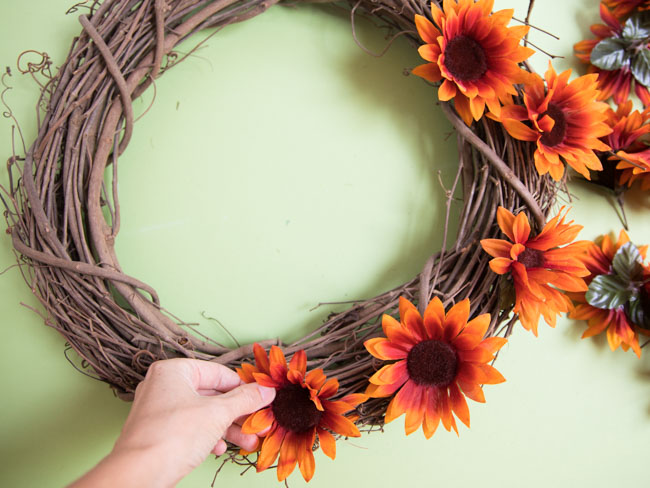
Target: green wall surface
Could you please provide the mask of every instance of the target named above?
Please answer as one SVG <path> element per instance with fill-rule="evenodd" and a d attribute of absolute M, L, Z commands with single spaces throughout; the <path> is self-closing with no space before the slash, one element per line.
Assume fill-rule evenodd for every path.
<path fill-rule="evenodd" d="M 318 325 L 333 308 L 311 309 L 318 303 L 371 297 L 413 277 L 442 242 L 445 189 L 451 186 L 456 162 L 455 136 L 436 104 L 436 91 L 404 71 L 420 63 L 417 53 L 404 42 L 397 42 L 382 59 L 367 55 L 352 40 L 348 13 L 334 6 L 275 7 L 258 18 L 224 29 L 181 64 L 156 82 L 156 99 L 149 111 L 152 92 L 134 105 L 139 118 L 131 144 L 120 161 L 120 195 L 123 221 L 116 248 L 124 270 L 156 288 L 166 309 L 226 344 L 229 338 L 201 313 L 218 318 L 242 343 L 271 338 L 295 339 Z M 339 443 L 335 462 L 317 452 L 316 474 L 309 486 L 574 487 L 648 486 L 647 462 L 650 433 L 650 349 L 639 360 L 630 352 L 610 351 L 604 339 L 580 340 L 584 325 L 562 318 L 554 330 L 541 323 L 539 339 L 518 326 L 496 363 L 508 382 L 485 388 L 487 404 L 470 404 L 472 428 L 460 427 L 460 437 L 440 429 L 430 441 L 419 431 L 406 438 L 401 417 L 378 433 Z M 62 487 L 93 466 L 111 449 L 129 409 L 106 385 L 80 374 L 65 360 L 65 341 L 29 309 L 38 305 L 16 267 L 9 236 L 1 232 L 0 245 L 0 301 L 2 313 L 0 359 L 0 487 Z M 73 36 L 80 31 L 77 14 L 65 15 L 70 0 L 0 3 L 0 66 L 10 66 L 14 75 L 5 81 L 13 89 L 3 94 L 29 143 L 35 138 L 37 85 L 16 69 L 16 57 L 23 50 L 48 51 L 55 69 L 65 58 Z M 555 55 L 556 71 L 577 66 L 571 48 L 599 18 L 596 1 L 545 0 L 536 4 L 531 22 L 560 36 L 560 40 L 533 31 L 531 41 Z M 585 226 L 580 237 L 591 239 L 622 227 L 608 195 L 578 181 L 570 182 L 572 218 Z M 632 241 L 650 244 L 649 197 L 633 192 L 626 206 Z M 274 471 L 240 476 L 241 467 L 227 465 L 214 486 L 278 487 Z M 208 487 L 220 461 L 210 458 L 179 486 Z M 381 51 L 387 39 L 367 21 L 358 20 L 359 38 L 372 51 Z M 11 156 L 13 120 L 3 117 L 0 121 L 0 158 Z M 527 0 L 496 1 L 496 8 L 516 7 L 516 17 L 525 18 Z M 542 73 L 549 59 L 539 53 L 532 63 Z M 305 485 L 297 470 L 289 479 L 292 488 Z M 179 48 L 188 52 L 199 37 Z M 451 220 L 461 205 L 455 201 Z"/>

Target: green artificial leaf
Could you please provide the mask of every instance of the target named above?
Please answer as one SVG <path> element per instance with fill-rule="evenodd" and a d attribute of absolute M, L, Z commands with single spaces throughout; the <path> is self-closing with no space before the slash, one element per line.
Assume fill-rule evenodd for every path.
<path fill-rule="evenodd" d="M 632 16 L 626 21 L 621 35 L 623 38 L 631 40 L 644 40 L 650 37 L 650 13 L 646 12 L 641 12 Z"/>
<path fill-rule="evenodd" d="M 643 287 L 639 291 L 632 296 L 626 307 L 626 313 L 630 321 L 636 325 L 646 328 L 650 328 L 650 297 Z"/>
<path fill-rule="evenodd" d="M 643 271 L 643 258 L 637 247 L 631 242 L 627 242 L 619 248 L 614 257 L 612 262 L 612 266 L 616 274 L 628 284 L 634 281 L 641 279 Z"/>
<path fill-rule="evenodd" d="M 631 298 L 626 309 L 626 314 L 631 322 L 636 325 L 644 326 L 647 319 L 641 301 L 637 294 Z"/>
<path fill-rule="evenodd" d="M 613 309 L 618 308 L 626 304 L 633 295 L 635 291 L 628 288 L 628 282 L 615 275 L 599 275 L 592 280 L 585 295 L 587 302 L 594 307 L 602 309 Z"/>
<path fill-rule="evenodd" d="M 646 87 L 650 87 L 650 50 L 647 48 L 642 48 L 633 59 L 630 67 L 633 75 L 637 82 Z"/>
<path fill-rule="evenodd" d="M 616 70 L 622 67 L 623 63 L 629 59 L 629 56 L 625 49 L 629 46 L 630 42 L 619 38 L 606 38 L 596 44 L 591 53 L 590 59 L 592 64 L 597 67 L 609 71 Z"/>

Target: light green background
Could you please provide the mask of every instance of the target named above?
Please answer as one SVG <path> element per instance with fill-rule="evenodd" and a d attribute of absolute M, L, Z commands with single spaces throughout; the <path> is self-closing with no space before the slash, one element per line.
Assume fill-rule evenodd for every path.
<path fill-rule="evenodd" d="M 347 13 L 332 7 L 275 8 L 260 17 L 224 30 L 193 56 L 157 82 L 157 101 L 135 126 L 135 138 L 120 163 L 123 222 L 117 249 L 125 270 L 156 287 L 166 308 L 220 340 L 228 339 L 200 313 L 216 317 L 243 342 L 279 336 L 289 341 L 317 325 L 330 309 L 309 310 L 319 302 L 369 297 L 412 277 L 442 240 L 443 184 L 448 186 L 453 176 L 455 138 L 435 104 L 435 93 L 420 80 L 401 74 L 420 62 L 406 43 L 397 43 L 381 60 L 366 55 L 352 41 Z M 309 486 L 443 486 L 450 487 L 647 486 L 650 426 L 650 349 L 639 361 L 632 353 L 610 352 L 604 340 L 580 341 L 583 325 L 562 319 L 554 331 L 542 323 L 538 340 L 519 326 L 496 364 L 509 381 L 485 388 L 487 404 L 471 404 L 472 429 L 461 427 L 460 438 L 441 429 L 429 442 L 418 432 L 405 438 L 402 418 L 387 427 L 386 432 L 339 443 L 335 462 L 318 453 L 316 475 Z M 2 327 L 0 346 L 0 487 L 63 486 L 95 464 L 111 448 L 129 409 L 104 385 L 77 373 L 63 357 L 64 341 L 21 304 L 36 305 L 15 267 L 0 276 Z M 75 15 L 64 16 L 68 0 L 1 3 L 0 64 L 13 66 L 20 50 L 47 50 L 57 66 L 65 57 L 71 39 L 80 29 Z M 535 33 L 530 38 L 549 52 L 567 57 L 554 62 L 558 70 L 575 65 L 570 48 L 597 18 L 597 1 L 543 0 L 535 8 L 533 23 L 562 36 L 560 41 Z M 589 238 L 621 228 L 615 212 L 602 193 L 574 181 L 571 216 L 586 226 L 580 237 Z M 34 138 L 36 89 L 24 75 L 10 78 L 13 89 L 5 95 L 29 142 Z M 633 241 L 649 243 L 648 199 L 637 194 L 627 205 Z M 274 472 L 240 475 L 238 467 L 226 466 L 216 486 L 277 486 Z M 218 463 L 210 458 L 180 485 L 186 487 L 208 487 Z M 386 42 L 381 32 L 361 21 L 361 39 L 378 52 Z M 0 157 L 10 156 L 11 121 L 0 120 Z M 14 263 L 9 236 L 0 234 L 0 268 Z M 527 0 L 497 1 L 497 9 L 514 5 L 523 19 Z M 548 59 L 537 55 L 533 65 L 543 72 Z M 292 487 L 305 485 L 297 471 L 289 478 Z M 142 114 L 152 97 L 135 107 Z"/>

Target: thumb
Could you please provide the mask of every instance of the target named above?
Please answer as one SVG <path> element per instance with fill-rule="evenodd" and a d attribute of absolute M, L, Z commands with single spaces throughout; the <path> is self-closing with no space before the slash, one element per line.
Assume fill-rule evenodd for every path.
<path fill-rule="evenodd" d="M 265 387 L 254 383 L 248 383 L 235 388 L 221 395 L 210 398 L 220 410 L 220 415 L 227 417 L 228 423 L 234 422 L 237 418 L 254 412 L 270 404 L 275 397 L 276 391 L 274 388 Z"/>

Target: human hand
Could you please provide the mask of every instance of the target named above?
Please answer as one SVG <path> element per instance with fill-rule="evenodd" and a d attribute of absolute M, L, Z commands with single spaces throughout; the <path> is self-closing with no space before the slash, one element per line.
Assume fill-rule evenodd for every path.
<path fill-rule="evenodd" d="M 90 486 L 117 485 L 116 478 L 107 475 L 125 472 L 126 485 L 120 482 L 122 486 L 144 486 L 135 482 L 134 472 L 143 471 L 148 475 L 146 486 L 172 486 L 201 463 L 211 452 L 218 455 L 226 451 L 225 439 L 247 450 L 254 450 L 258 442 L 257 436 L 242 434 L 240 425 L 247 415 L 269 404 L 275 396 L 275 390 L 254 384 L 243 384 L 235 372 L 217 363 L 186 359 L 173 359 L 153 363 L 144 379 L 137 387 L 132 408 L 112 452 L 100 465 L 77 482 L 74 487 Z M 90 475 L 101 483 L 83 483 Z"/>

